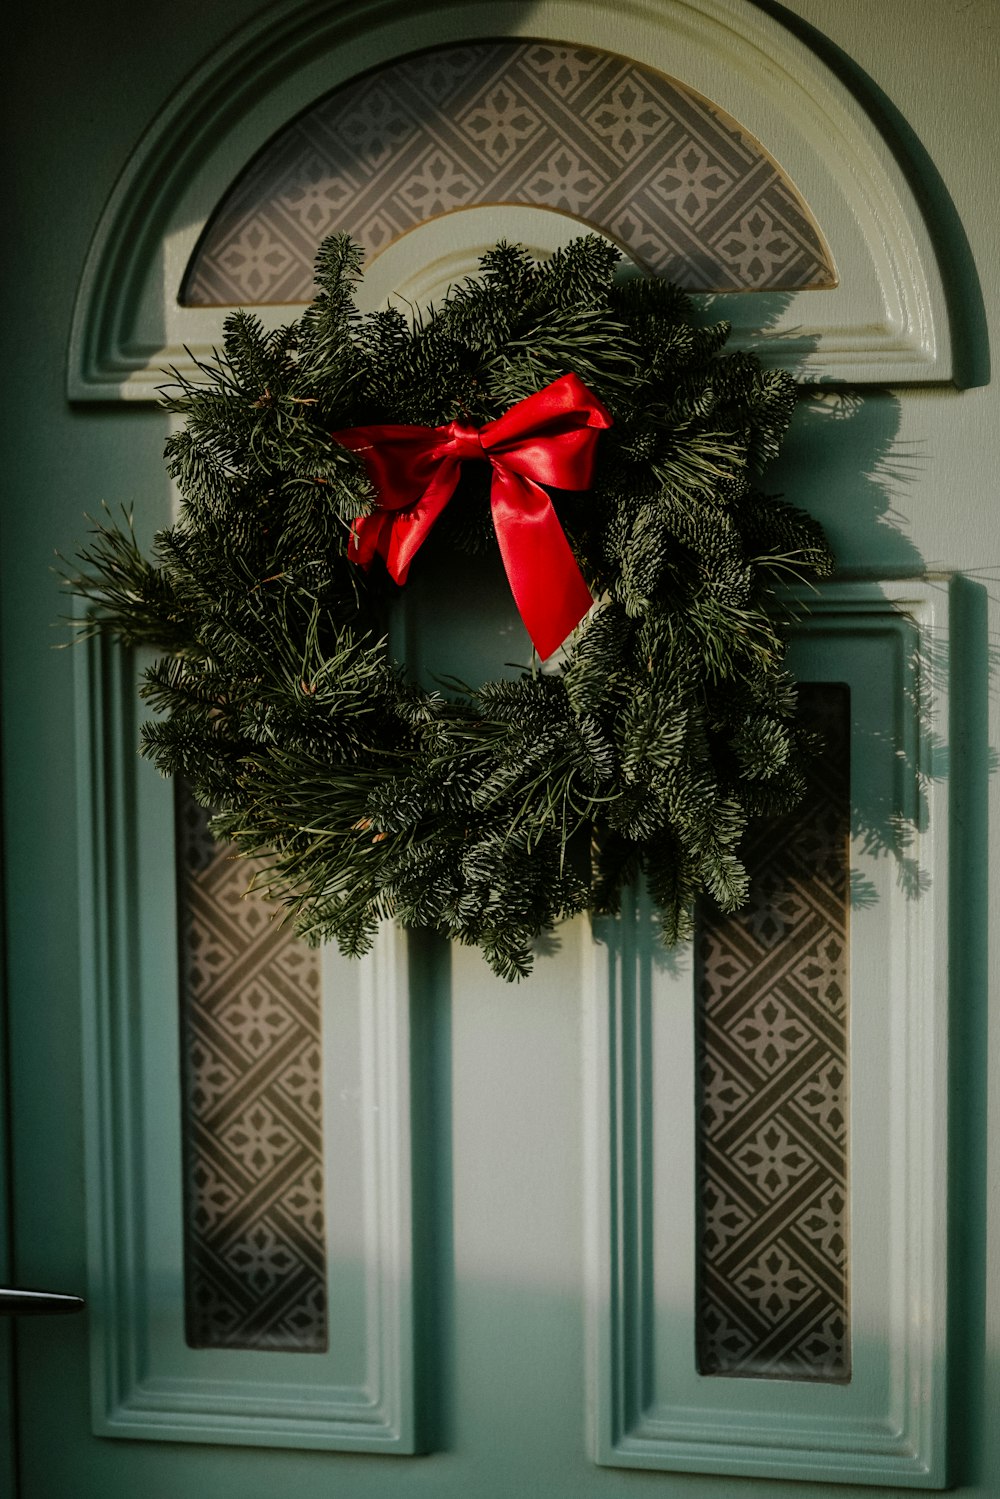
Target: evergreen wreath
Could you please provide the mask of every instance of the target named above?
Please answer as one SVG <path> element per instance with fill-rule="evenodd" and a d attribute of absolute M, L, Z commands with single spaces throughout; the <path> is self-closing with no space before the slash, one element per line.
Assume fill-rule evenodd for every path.
<path fill-rule="evenodd" d="M 746 353 L 721 354 L 729 326 L 699 326 L 687 296 L 661 279 L 615 279 L 616 251 L 594 235 L 576 240 L 544 263 L 501 243 L 426 316 L 358 312 L 354 298 L 363 256 L 343 235 L 320 247 L 315 301 L 295 324 L 268 332 L 245 310 L 227 316 L 222 351 L 164 389 L 163 406 L 186 421 L 166 442 L 167 466 L 183 497 L 180 522 L 158 535 L 148 561 L 127 524 L 98 524 L 72 586 L 93 605 L 84 630 L 159 649 L 141 690 L 157 716 L 142 727 L 142 750 L 166 774 L 183 776 L 213 815 L 212 830 L 247 855 L 268 855 L 263 884 L 286 904 L 303 934 L 361 954 L 384 916 L 479 946 L 494 971 L 510 980 L 530 972 L 532 940 L 572 912 L 614 913 L 626 883 L 645 876 L 668 945 L 690 933 L 694 898 L 707 891 L 728 912 L 748 895 L 738 848 L 749 817 L 786 813 L 800 797 L 811 738 L 797 721 L 795 688 L 785 669 L 777 585 L 830 571 L 830 550 L 816 521 L 755 487 L 754 478 L 777 451 L 796 401 L 793 380 Z M 367 572 L 348 555 L 353 524 L 378 501 L 364 460 L 330 435 L 369 423 L 487 423 L 571 372 L 610 412 L 589 491 L 551 495 L 577 564 L 597 603 L 554 662 L 474 687 L 447 678 L 429 690 L 389 650 L 388 624 L 399 590 L 379 562 Z M 459 487 L 426 543 L 462 567 L 462 555 L 496 546 L 486 466 L 462 463 Z"/>

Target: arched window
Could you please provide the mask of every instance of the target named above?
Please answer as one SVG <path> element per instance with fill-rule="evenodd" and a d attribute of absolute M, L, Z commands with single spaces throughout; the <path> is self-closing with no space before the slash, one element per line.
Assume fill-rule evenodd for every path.
<path fill-rule="evenodd" d="M 184 278 L 181 300 L 186 306 L 292 304 L 310 300 L 315 247 L 330 232 L 347 232 L 364 248 L 369 265 L 407 233 L 445 215 L 485 206 L 517 206 L 548 210 L 567 219 L 563 233 L 597 229 L 619 244 L 640 267 L 691 289 L 717 291 L 785 291 L 833 288 L 837 279 L 830 252 L 798 190 L 756 139 L 714 103 L 649 66 L 602 50 L 548 41 L 501 40 L 445 47 L 399 59 L 335 90 L 282 129 L 247 168 L 215 210 Z"/>

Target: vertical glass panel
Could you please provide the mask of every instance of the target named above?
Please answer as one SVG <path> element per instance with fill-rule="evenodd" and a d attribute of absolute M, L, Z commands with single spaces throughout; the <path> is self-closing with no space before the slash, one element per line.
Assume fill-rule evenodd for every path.
<path fill-rule="evenodd" d="M 847 1061 L 850 789 L 850 695 L 841 683 L 801 686 L 802 713 L 824 737 L 825 747 L 813 768 L 806 800 L 791 818 L 762 823 L 748 841 L 746 862 L 753 882 L 749 904 L 733 917 L 702 911 L 698 930 L 699 1207 L 697 1357 L 701 1374 L 831 1381 L 849 1381 Z"/>
<path fill-rule="evenodd" d="M 264 901 L 244 898 L 254 867 L 211 839 L 205 813 L 182 783 L 176 789 L 184 1135 L 186 1336 L 190 1346 L 320 1352 L 327 1348 L 326 1265 L 323 1191 L 319 960 Z"/>

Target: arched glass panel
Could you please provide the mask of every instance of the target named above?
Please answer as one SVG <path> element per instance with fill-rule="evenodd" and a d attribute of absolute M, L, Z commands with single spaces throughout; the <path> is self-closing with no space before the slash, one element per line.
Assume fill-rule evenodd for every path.
<path fill-rule="evenodd" d="M 237 181 L 209 223 L 184 279 L 181 300 L 187 306 L 287 304 L 310 300 L 315 249 L 328 233 L 346 231 L 365 248 L 369 261 L 416 227 L 449 213 L 496 203 L 548 208 L 613 238 L 643 267 L 693 290 L 743 291 L 827 289 L 838 283 L 830 252 L 801 195 L 760 144 L 717 105 L 652 68 L 604 51 L 550 41 L 497 40 L 450 46 L 403 58 L 340 87 L 281 130 Z"/>

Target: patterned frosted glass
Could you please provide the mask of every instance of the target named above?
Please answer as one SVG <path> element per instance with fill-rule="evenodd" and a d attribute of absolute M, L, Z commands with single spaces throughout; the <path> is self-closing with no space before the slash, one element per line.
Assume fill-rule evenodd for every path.
<path fill-rule="evenodd" d="M 850 781 L 850 702 L 846 686 L 825 684 L 800 688 L 802 709 L 825 737 L 825 750 L 814 770 L 805 804 L 792 817 L 760 826 L 747 853 L 753 891 L 749 905 L 734 917 L 702 912 L 698 936 L 700 1014 L 698 1059 L 700 1090 L 698 1365 L 700 1373 L 846 1382 L 851 1372 L 849 1321 L 847 1080 Z"/>
<path fill-rule="evenodd" d="M 276 920 L 275 907 L 244 895 L 254 867 L 211 839 L 206 816 L 182 783 L 176 790 L 180 950 L 185 1204 L 186 1334 L 190 1346 L 317 1352 L 327 1347 L 320 1040 L 320 975 L 318 957 Z"/>
<path fill-rule="evenodd" d="M 460 209 L 498 203 L 547 207 L 573 216 L 623 245 L 639 264 L 688 288 L 706 290 L 790 290 L 834 287 L 837 278 L 828 249 L 797 190 L 752 136 L 715 105 L 659 72 L 611 53 L 554 42 L 509 40 L 452 46 L 401 59 L 337 89 L 283 129 L 257 157 L 221 203 L 192 259 L 180 297 L 185 305 L 304 303 L 312 296 L 312 264 L 318 243 L 332 231 L 348 231 L 371 259 L 416 226 Z"/>

